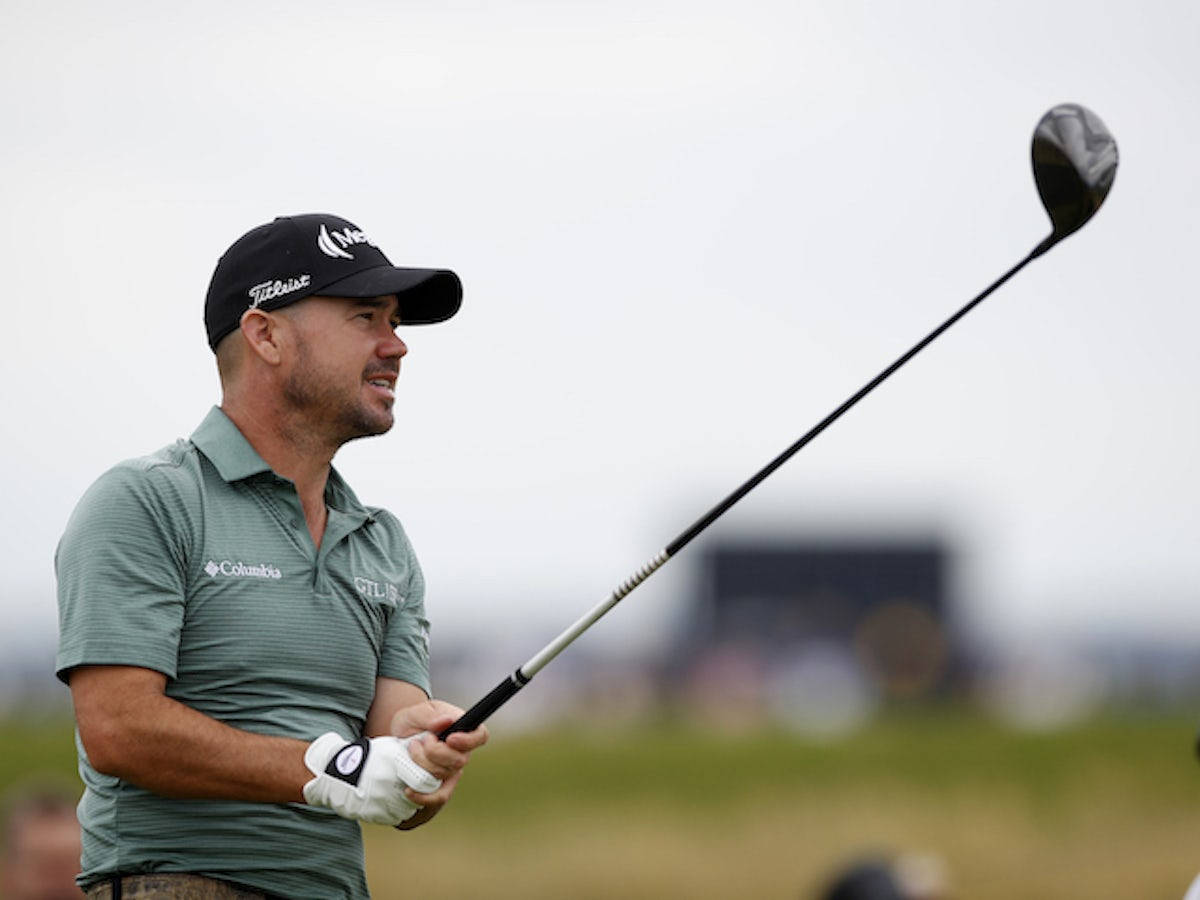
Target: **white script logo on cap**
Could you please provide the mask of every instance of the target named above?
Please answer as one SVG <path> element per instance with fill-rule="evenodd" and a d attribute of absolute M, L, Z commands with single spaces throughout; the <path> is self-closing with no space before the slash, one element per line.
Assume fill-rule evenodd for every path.
<path fill-rule="evenodd" d="M 354 244 L 373 244 L 364 232 L 347 227 L 341 232 L 337 231 L 329 232 L 326 225 L 322 223 L 317 240 L 317 246 L 325 255 L 335 258 L 354 259 L 353 255 L 344 249 Z"/>

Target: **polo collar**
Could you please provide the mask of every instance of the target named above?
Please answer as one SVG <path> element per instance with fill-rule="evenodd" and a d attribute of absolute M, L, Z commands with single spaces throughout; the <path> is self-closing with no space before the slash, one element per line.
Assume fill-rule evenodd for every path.
<path fill-rule="evenodd" d="M 189 439 L 211 462 L 225 481 L 231 483 L 262 473 L 276 474 L 245 437 L 231 419 L 219 407 L 214 406 Z M 353 491 L 336 470 L 331 466 L 325 492 L 327 504 L 338 510 L 367 521 L 373 521 L 375 517 L 358 499 Z"/>
<path fill-rule="evenodd" d="M 215 405 L 191 436 L 191 441 L 213 464 L 223 479 L 230 483 L 264 472 L 272 472 L 270 466 L 266 463 L 227 415 Z"/>
<path fill-rule="evenodd" d="M 359 501 L 355 493 L 344 480 L 335 468 L 331 466 L 326 485 L 325 494 L 327 505 L 333 508 L 346 513 L 361 521 L 375 522 L 375 515 Z"/>

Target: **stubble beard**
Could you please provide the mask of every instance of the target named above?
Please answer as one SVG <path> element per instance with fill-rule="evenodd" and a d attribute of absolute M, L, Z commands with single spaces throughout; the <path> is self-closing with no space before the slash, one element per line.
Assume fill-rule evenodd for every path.
<path fill-rule="evenodd" d="M 283 386 L 283 395 L 290 408 L 313 429 L 326 436 L 330 443 L 339 446 L 351 440 L 386 433 L 393 425 L 393 417 L 369 408 L 361 393 L 361 381 L 353 393 L 339 389 L 336 374 L 322 371 L 307 341 L 302 339 L 297 346 L 297 364 Z"/>

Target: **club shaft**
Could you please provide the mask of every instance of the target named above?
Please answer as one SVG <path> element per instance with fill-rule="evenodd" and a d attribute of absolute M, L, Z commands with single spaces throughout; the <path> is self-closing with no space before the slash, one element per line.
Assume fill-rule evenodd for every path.
<path fill-rule="evenodd" d="M 443 740 L 451 733 L 474 729 L 524 687 L 541 669 L 615 606 L 633 590 L 762 482 L 906 363 L 1017 273 L 1033 259 L 1045 252 L 1047 242 L 1043 242 L 1024 258 L 909 349 L 807 432 L 701 517 L 671 542 L 652 560 L 619 585 L 609 596 L 570 626 L 439 735 Z"/>
<path fill-rule="evenodd" d="M 598 604 L 566 629 L 471 708 L 459 719 L 438 735 L 442 739 L 457 731 L 472 730 L 503 705 L 540 670 L 666 562 L 669 557 L 666 551 L 662 551 L 618 586 L 604 601 Z"/>
<path fill-rule="evenodd" d="M 749 479 L 701 517 L 689 528 L 668 544 L 665 552 L 670 556 L 675 555 L 753 489 L 842 416 L 906 363 L 1017 273 L 1041 252 L 1040 247 L 1027 256 L 923 338 Z"/>

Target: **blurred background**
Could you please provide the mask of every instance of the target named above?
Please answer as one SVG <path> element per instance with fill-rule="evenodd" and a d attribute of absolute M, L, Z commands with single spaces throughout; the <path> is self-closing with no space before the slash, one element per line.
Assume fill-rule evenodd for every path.
<path fill-rule="evenodd" d="M 328 210 L 356 221 L 398 265 L 453 267 L 465 282 L 464 310 L 445 326 L 410 329 L 393 433 L 345 447 L 336 464 L 363 500 L 399 514 L 426 568 L 437 694 L 466 707 L 943 318 L 1021 258 L 1050 230 L 1029 171 L 1029 138 L 1041 114 L 1064 100 L 1090 106 L 1116 135 L 1122 162 L 1112 194 L 1092 224 L 1029 268 L 759 488 L 550 667 L 493 721 L 494 740 L 441 828 L 370 857 L 376 892 L 545 896 L 597 896 L 816 896 L 855 861 L 904 858 L 970 897 L 1179 896 L 1200 866 L 1192 737 L 1200 702 L 1200 573 L 1195 389 L 1200 380 L 1190 279 L 1196 238 L 1200 10 L 1187 2 L 1057 3 L 313 3 L 7 3 L 2 21 L 0 255 L 7 278 L 2 490 L 9 506 L 0 526 L 0 685 L 6 786 L 35 773 L 71 774 L 68 694 L 54 679 L 54 546 L 79 495 L 108 466 L 190 434 L 219 394 L 201 320 L 204 290 L 218 255 L 243 232 L 280 214 Z M 420 857 L 438 874 L 420 882 L 408 863 Z"/>

